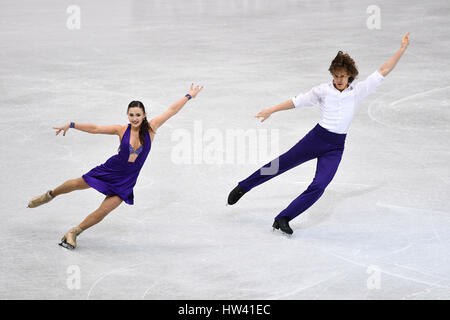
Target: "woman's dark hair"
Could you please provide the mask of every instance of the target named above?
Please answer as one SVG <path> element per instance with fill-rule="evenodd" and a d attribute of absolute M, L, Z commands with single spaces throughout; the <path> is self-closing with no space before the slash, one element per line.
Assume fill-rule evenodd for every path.
<path fill-rule="evenodd" d="M 146 117 L 142 121 L 139 132 L 139 137 L 141 145 L 144 145 L 145 141 L 146 134 L 149 129 L 153 132 L 154 132 L 150 125 L 149 124 Z M 145 108 L 142 102 L 140 101 L 131 101 L 128 106 L 127 111 L 127 115 L 129 110 L 129 109 L 133 107 L 138 107 L 142 109 L 144 113 L 146 113 Z"/>
<path fill-rule="evenodd" d="M 342 51 L 339 51 L 337 55 L 332 62 L 328 70 L 329 70 L 331 74 L 333 74 L 340 69 L 345 69 L 349 76 L 349 83 L 351 83 L 357 76 L 359 72 L 358 71 L 354 61 L 348 54 L 344 54 Z"/>

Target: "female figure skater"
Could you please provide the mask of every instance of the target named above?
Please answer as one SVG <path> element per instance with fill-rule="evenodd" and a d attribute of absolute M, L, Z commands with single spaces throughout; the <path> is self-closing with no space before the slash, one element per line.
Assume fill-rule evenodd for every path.
<path fill-rule="evenodd" d="M 204 88 L 191 84 L 190 91 L 183 98 L 176 102 L 160 115 L 155 117 L 148 122 L 144 105 L 139 101 L 132 101 L 129 105 L 127 111 L 129 121 L 128 125 L 99 126 L 91 124 L 76 124 L 72 122 L 60 127 L 55 127 L 57 136 L 62 130 L 64 137 L 69 127 L 94 134 L 109 134 L 119 135 L 120 145 L 118 154 L 111 157 L 103 164 L 94 168 L 81 177 L 67 181 L 58 187 L 32 199 L 28 204 L 28 208 L 34 208 L 50 201 L 59 195 L 78 190 L 86 189 L 91 187 L 106 195 L 106 197 L 99 208 L 86 217 L 79 225 L 69 230 L 62 239 L 60 245 L 73 250 L 76 246 L 76 238 L 81 232 L 98 223 L 108 214 L 123 202 L 132 205 L 134 201 L 133 189 L 140 171 L 150 150 L 156 131 L 160 127 L 170 118 L 180 111 L 187 101 L 195 97 Z"/>
<path fill-rule="evenodd" d="M 317 165 L 314 179 L 308 188 L 275 217 L 273 227 L 289 235 L 293 233 L 288 222 L 306 210 L 318 200 L 335 175 L 343 154 L 347 130 L 358 106 L 369 94 L 374 93 L 386 75 L 391 72 L 409 45 L 408 33 L 403 36 L 400 49 L 376 71 L 371 74 L 366 80 L 353 83 L 358 73 L 354 60 L 340 50 L 328 69 L 333 77 L 333 81 L 313 87 L 309 92 L 297 96 L 276 106 L 264 109 L 255 116 L 263 122 L 274 112 L 305 106 L 312 106 L 319 103 L 320 107 L 320 121 L 308 134 L 289 150 L 261 168 L 239 183 L 230 193 L 228 197 L 228 204 L 235 204 L 246 192 L 270 179 L 275 177 L 292 168 L 309 160 L 317 158 Z"/>

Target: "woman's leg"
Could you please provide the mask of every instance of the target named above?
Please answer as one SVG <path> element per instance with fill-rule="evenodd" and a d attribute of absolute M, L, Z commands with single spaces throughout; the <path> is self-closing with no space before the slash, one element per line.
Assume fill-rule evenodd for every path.
<path fill-rule="evenodd" d="M 336 149 L 326 153 L 318 158 L 315 176 L 312 182 L 305 191 L 289 204 L 289 206 L 282 211 L 274 220 L 278 220 L 283 217 L 286 217 L 290 221 L 313 205 L 321 196 L 328 185 L 332 180 L 337 170 L 343 154 L 343 148 L 341 149 Z"/>
<path fill-rule="evenodd" d="M 49 190 L 43 194 L 35 197 L 31 200 L 30 200 L 28 204 L 28 208 L 35 208 L 41 205 L 49 202 L 55 197 L 61 194 L 67 193 L 76 190 L 80 190 L 90 188 L 81 176 L 80 178 L 69 180 L 64 183 L 55 189 L 53 190 Z"/>
<path fill-rule="evenodd" d="M 68 193 L 77 190 L 81 190 L 86 189 L 91 187 L 86 183 L 82 177 L 77 178 L 69 180 L 65 182 L 50 192 L 51 197 L 55 197 L 59 195 Z"/>
<path fill-rule="evenodd" d="M 123 200 L 119 196 L 115 195 L 113 196 L 107 196 L 102 203 L 99 208 L 86 217 L 79 225 L 79 226 L 83 231 L 98 223 L 112 211 L 120 205 Z"/>
<path fill-rule="evenodd" d="M 85 230 L 101 221 L 106 215 L 119 206 L 122 201 L 121 197 L 115 196 L 107 196 L 98 209 L 85 218 L 82 223 L 68 231 L 61 240 L 60 245 L 66 248 L 71 249 L 75 249 L 77 245 L 76 239 L 79 234 Z"/>

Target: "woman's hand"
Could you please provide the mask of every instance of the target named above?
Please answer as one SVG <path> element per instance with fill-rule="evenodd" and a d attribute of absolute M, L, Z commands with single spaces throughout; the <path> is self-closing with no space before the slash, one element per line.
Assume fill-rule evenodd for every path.
<path fill-rule="evenodd" d="M 409 31 L 408 33 L 404 35 L 401 41 L 401 48 L 406 49 L 409 45 L 409 41 L 408 37 L 409 35 Z"/>
<path fill-rule="evenodd" d="M 266 120 L 272 113 L 272 110 L 270 108 L 266 108 L 264 109 L 258 113 L 255 117 L 258 118 L 262 118 L 260 122 L 262 122 Z"/>
<path fill-rule="evenodd" d="M 192 82 L 189 93 L 193 99 L 194 98 L 195 98 L 198 93 L 203 89 L 203 85 L 202 87 L 200 87 L 197 85 L 195 88 L 193 83 Z"/>
<path fill-rule="evenodd" d="M 56 135 L 57 135 L 62 131 L 63 131 L 63 135 L 64 137 L 67 131 L 70 127 L 70 123 L 67 124 L 61 127 L 54 127 L 52 128 L 58 130 L 56 131 Z"/>

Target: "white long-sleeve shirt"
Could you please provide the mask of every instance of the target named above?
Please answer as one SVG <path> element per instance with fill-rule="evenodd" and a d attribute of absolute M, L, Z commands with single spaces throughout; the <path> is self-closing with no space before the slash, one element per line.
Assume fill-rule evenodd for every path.
<path fill-rule="evenodd" d="M 296 108 L 307 106 L 313 106 L 319 103 L 320 107 L 320 119 L 319 124 L 326 129 L 332 132 L 341 134 L 347 132 L 359 104 L 369 95 L 374 93 L 384 78 L 377 70 L 370 75 L 365 80 L 356 82 L 354 80 L 346 89 L 341 92 L 335 88 L 332 81 L 314 87 L 306 93 L 297 95 L 291 99 Z"/>

